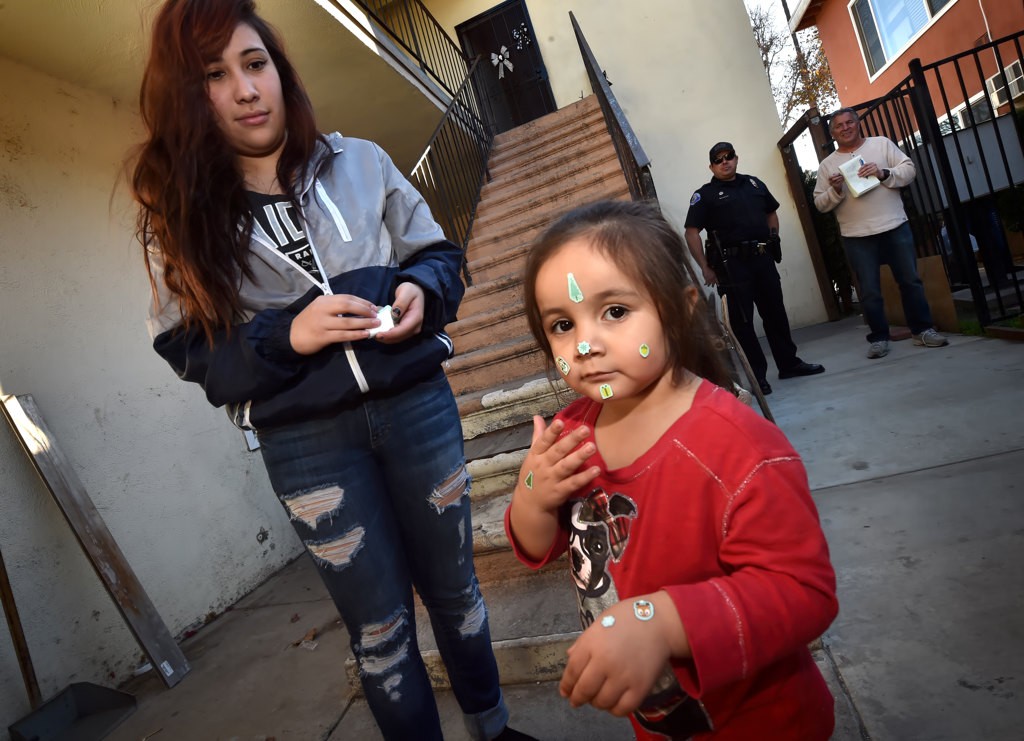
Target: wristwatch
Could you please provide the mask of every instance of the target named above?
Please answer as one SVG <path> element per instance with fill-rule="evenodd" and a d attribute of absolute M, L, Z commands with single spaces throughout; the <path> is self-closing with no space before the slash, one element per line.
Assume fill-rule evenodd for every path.
<path fill-rule="evenodd" d="M 884 181 L 888 179 L 890 175 L 890 170 L 885 168 L 883 168 L 882 172 L 882 176 L 879 181 Z"/>

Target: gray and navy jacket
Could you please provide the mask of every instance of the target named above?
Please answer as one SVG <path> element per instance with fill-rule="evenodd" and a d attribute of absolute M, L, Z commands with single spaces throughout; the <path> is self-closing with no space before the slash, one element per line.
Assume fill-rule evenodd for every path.
<path fill-rule="evenodd" d="M 462 251 L 446 239 L 422 197 L 375 143 L 334 134 L 326 138 L 334 157 L 321 173 L 318 167 L 330 153 L 321 142 L 306 170 L 298 199 L 306 235 L 325 282 L 319 281 L 281 252 L 258 223 L 254 223 L 248 262 L 254 279 L 239 276 L 243 314 L 229 332 L 217 330 L 212 349 L 200 327 L 185 328 L 176 298 L 167 290 L 163 278 L 163 262 L 158 245 L 150 248 L 151 267 L 157 288 L 157 302 L 151 307 L 148 325 L 155 349 L 184 380 L 201 384 L 211 404 L 226 407 L 233 422 L 242 429 L 273 427 L 337 413 L 368 394 L 398 392 L 437 373 L 441 363 L 452 355 L 453 345 L 442 329 L 453 320 L 465 289 L 459 275 Z M 393 300 L 395 287 L 401 282 L 414 282 L 425 291 L 425 314 L 420 334 L 393 346 L 370 339 L 332 345 L 311 356 L 300 355 L 292 349 L 289 338 L 292 319 L 315 298 L 324 294 L 352 294 L 384 307 Z"/>

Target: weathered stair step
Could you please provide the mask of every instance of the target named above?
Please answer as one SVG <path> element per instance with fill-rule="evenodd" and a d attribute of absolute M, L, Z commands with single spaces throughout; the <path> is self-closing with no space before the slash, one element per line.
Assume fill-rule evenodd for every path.
<path fill-rule="evenodd" d="M 524 146 L 535 146 L 543 143 L 552 136 L 558 136 L 568 126 L 577 125 L 578 121 L 601 119 L 603 115 L 596 96 L 590 96 L 520 126 L 496 135 L 493 145 L 496 155 L 503 156 L 511 150 Z"/>
<path fill-rule="evenodd" d="M 494 483 L 502 489 L 503 493 L 495 495 L 491 494 L 482 499 L 471 498 L 472 514 L 473 519 L 472 532 L 473 551 L 474 555 L 508 550 L 510 546 L 504 526 L 504 516 L 510 502 L 521 465 L 527 451 L 523 450 L 512 454 L 505 454 L 499 457 L 507 459 L 507 464 L 503 466 L 500 472 L 500 480 Z M 475 481 L 474 489 L 480 488 Z"/>
<path fill-rule="evenodd" d="M 503 560 L 500 569 L 504 576 L 499 582 L 480 578 L 482 594 L 487 605 L 491 637 L 502 686 L 557 680 L 564 669 L 567 650 L 580 634 L 580 626 L 575 596 L 565 560 L 561 559 L 535 573 L 517 562 L 514 566 Z M 448 689 L 450 684 L 438 652 L 426 611 L 417 597 L 416 604 L 417 639 L 434 689 Z M 359 694 L 361 690 L 355 659 L 346 660 L 346 672 L 353 691 Z M 485 557 L 475 559 L 479 578 L 488 571 Z"/>
<path fill-rule="evenodd" d="M 603 178 L 583 183 L 578 187 L 570 189 L 556 189 L 537 196 L 521 207 L 512 219 L 497 219 L 481 224 L 474 223 L 468 247 L 469 259 L 475 259 L 486 253 L 486 245 L 493 241 L 507 242 L 510 235 L 524 232 L 549 223 L 571 207 L 603 198 L 610 198 L 624 192 L 628 194 L 628 184 L 618 167 L 608 171 Z"/>
<path fill-rule="evenodd" d="M 487 311 L 504 303 L 509 292 L 521 294 L 521 275 L 514 273 L 506 274 L 490 279 L 484 279 L 471 271 L 472 284 L 467 288 L 458 312 L 459 320 L 466 319 L 479 312 Z"/>
<path fill-rule="evenodd" d="M 460 416 L 464 418 L 469 414 L 475 413 L 485 409 L 483 399 L 493 393 L 513 393 L 525 385 L 548 377 L 546 370 L 534 373 L 519 379 L 515 379 L 492 387 L 456 395 L 456 399 Z"/>
<path fill-rule="evenodd" d="M 618 161 L 611 138 L 598 131 L 577 144 L 567 141 L 542 160 L 525 157 L 506 173 L 494 177 L 484 185 L 481 194 L 483 212 L 478 211 L 478 216 L 486 215 L 489 208 L 498 206 L 508 200 L 529 192 L 550 181 L 562 181 L 579 176 L 586 169 L 609 160 Z"/>
<path fill-rule="evenodd" d="M 518 378 L 532 375 L 545 369 L 544 357 L 532 336 L 525 335 L 457 356 L 446 363 L 445 370 L 454 393 L 458 395 L 499 385 Z"/>
<path fill-rule="evenodd" d="M 492 148 L 492 158 L 490 162 L 488 185 L 499 185 L 536 175 L 537 171 L 518 172 L 517 168 L 523 163 L 530 162 L 556 168 L 560 162 L 567 162 L 571 157 L 573 149 L 587 150 L 594 147 L 597 141 L 606 141 L 610 144 L 611 138 L 598 111 L 584 119 L 567 120 L 562 128 L 538 138 L 529 138 L 510 144 L 496 143 Z"/>
<path fill-rule="evenodd" d="M 467 456 L 473 458 L 484 456 L 476 454 L 470 455 L 469 442 L 476 438 L 530 422 L 535 414 L 548 418 L 577 397 L 560 378 L 552 384 L 545 371 L 521 379 L 517 379 L 502 386 L 462 395 L 457 398 L 464 438 L 467 442 Z"/>
<path fill-rule="evenodd" d="M 497 171 L 489 171 L 491 176 L 481 190 L 482 200 L 499 202 L 509 196 L 532 188 L 550 179 L 560 180 L 573 175 L 589 163 L 617 157 L 611 137 L 605 129 L 603 120 L 598 119 L 593 125 L 585 129 L 565 133 L 561 138 L 552 140 L 551 145 L 543 149 L 531 148 L 516 152 L 514 157 L 509 156 Z"/>
<path fill-rule="evenodd" d="M 468 253 L 470 260 L 503 250 L 510 246 L 533 240 L 543 228 L 572 207 L 598 200 L 611 199 L 629 199 L 630 195 L 625 178 L 620 174 L 616 177 L 607 179 L 568 193 L 554 195 L 537 203 L 535 208 L 525 212 L 520 219 L 510 224 L 497 224 L 494 229 L 488 228 L 479 231 L 474 225 Z"/>
<path fill-rule="evenodd" d="M 569 138 L 584 139 L 595 131 L 607 131 L 599 105 L 587 99 L 495 137 L 489 162 L 491 175 L 497 177 L 504 174 L 514 167 L 513 161 L 524 156 L 535 158 L 542 157 L 562 147 L 562 142 Z"/>
<path fill-rule="evenodd" d="M 529 328 L 521 296 L 518 291 L 511 291 L 506 292 L 506 303 L 484 312 L 479 312 L 448 326 L 447 331 L 454 343 L 456 354 L 461 354 L 529 333 Z"/>
<path fill-rule="evenodd" d="M 619 162 L 609 139 L 607 148 L 587 158 L 574 160 L 575 168 L 564 175 L 552 172 L 549 178 L 532 180 L 526 187 L 495 194 L 494 198 L 488 200 L 486 209 L 478 210 L 473 227 L 475 233 L 482 234 L 511 220 L 519 220 L 527 212 L 545 203 L 560 203 L 564 197 L 576 192 L 583 192 L 591 186 L 596 186 L 617 178 L 625 182 Z"/>
<path fill-rule="evenodd" d="M 467 254 L 469 267 L 471 274 L 484 281 L 489 281 L 497 279 L 503 276 L 514 276 L 520 284 L 516 286 L 517 291 L 521 296 L 521 280 L 525 266 L 527 256 L 535 239 L 539 235 L 546 224 L 542 224 L 532 231 L 522 234 L 517 242 L 510 239 L 503 249 L 490 251 L 485 254 L 480 254 L 482 250 L 474 249 Z"/>

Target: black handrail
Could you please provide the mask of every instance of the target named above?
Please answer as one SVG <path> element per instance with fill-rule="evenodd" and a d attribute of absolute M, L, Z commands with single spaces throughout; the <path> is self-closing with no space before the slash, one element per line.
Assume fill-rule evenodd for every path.
<path fill-rule="evenodd" d="M 373 22 L 401 47 L 418 66 L 452 98 L 410 176 L 422 194 L 450 240 L 463 249 L 463 275 L 467 285 L 472 283 L 465 254 L 483 183 L 489 177 L 487 162 L 495 130 L 489 111 L 481 106 L 472 80 L 478 72 L 480 57 L 468 63 L 463 53 L 420 0 L 356 0 Z"/>
<path fill-rule="evenodd" d="M 375 23 L 387 32 L 392 39 L 417 63 L 421 70 L 441 86 L 447 94 L 454 97 L 456 92 L 468 74 L 468 64 L 464 54 L 420 0 L 356 0 L 367 12 Z"/>
<path fill-rule="evenodd" d="M 493 138 L 492 127 L 488 126 L 481 113 L 472 82 L 479 69 L 480 56 L 472 61 L 467 77 L 458 88 L 428 143 L 423 154 L 411 173 L 411 178 L 442 225 L 448 238 L 463 249 L 463 275 L 467 285 L 472 285 L 465 254 L 483 184 L 488 175 L 487 163 Z"/>
<path fill-rule="evenodd" d="M 597 97 L 633 199 L 638 200 L 656 200 L 657 196 L 650 170 L 650 161 L 639 142 L 617 100 L 608 81 L 589 46 L 573 13 L 570 10 L 569 14 L 591 86 L 594 93 Z"/>

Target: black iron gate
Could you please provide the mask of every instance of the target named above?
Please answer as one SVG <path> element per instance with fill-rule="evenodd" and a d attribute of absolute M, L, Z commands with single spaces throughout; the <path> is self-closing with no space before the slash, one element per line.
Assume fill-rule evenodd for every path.
<path fill-rule="evenodd" d="M 916 59 L 909 64 L 910 75 L 883 97 L 854 106 L 862 118 L 862 134 L 888 136 L 913 158 L 918 171 L 916 180 L 902 192 L 919 256 L 941 255 L 954 297 L 969 296 L 981 326 L 1021 315 L 1024 266 L 1024 58 L 1021 32 L 924 66 Z"/>

